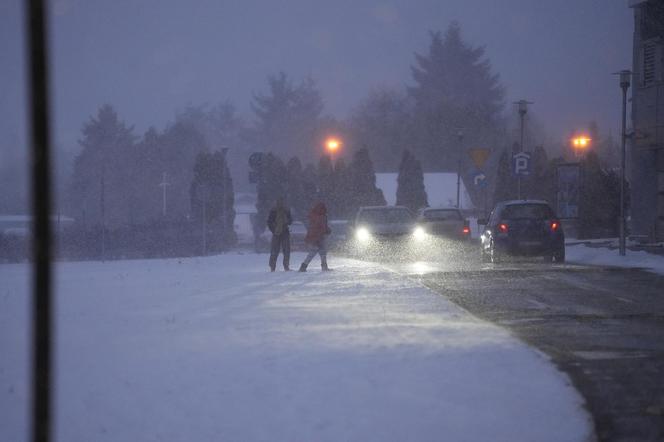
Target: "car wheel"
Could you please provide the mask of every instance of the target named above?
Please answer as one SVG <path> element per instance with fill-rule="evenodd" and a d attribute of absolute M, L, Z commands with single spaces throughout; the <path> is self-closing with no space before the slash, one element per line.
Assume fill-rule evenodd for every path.
<path fill-rule="evenodd" d="M 556 263 L 564 263 L 565 261 L 565 248 L 564 246 L 556 252 L 554 253 L 553 258 L 554 259 Z"/>
<path fill-rule="evenodd" d="M 492 240 L 490 248 L 490 262 L 496 264 L 494 263 L 498 263 L 502 261 L 502 254 L 496 250 L 495 244 L 494 244 Z"/>
<path fill-rule="evenodd" d="M 485 251 L 485 249 L 483 245 L 481 245 L 480 248 L 480 254 L 481 262 L 484 263 L 488 263 L 491 261 L 490 258 L 489 254 Z"/>

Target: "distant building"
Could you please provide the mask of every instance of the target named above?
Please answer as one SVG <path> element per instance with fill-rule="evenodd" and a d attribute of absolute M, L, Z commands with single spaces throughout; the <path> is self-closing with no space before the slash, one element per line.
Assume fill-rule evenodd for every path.
<path fill-rule="evenodd" d="M 429 206 L 434 207 L 452 207 L 456 206 L 457 177 L 457 173 L 424 173 L 424 184 L 427 195 Z M 397 183 L 398 173 L 376 173 L 376 186 L 382 191 L 388 205 L 394 205 L 396 202 Z M 460 205 L 462 209 L 473 209 L 474 206 L 462 179 L 460 186 Z"/>
<path fill-rule="evenodd" d="M 631 109 L 633 131 L 631 137 L 631 224 L 632 234 L 646 236 L 651 240 L 664 240 L 664 0 L 630 0 L 629 5 L 634 11 L 635 24 L 633 42 L 633 52 L 632 111 Z"/>

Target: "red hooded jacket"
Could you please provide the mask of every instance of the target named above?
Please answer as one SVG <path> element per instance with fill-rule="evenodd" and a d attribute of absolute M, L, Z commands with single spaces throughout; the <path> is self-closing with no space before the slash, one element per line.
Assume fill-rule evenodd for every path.
<path fill-rule="evenodd" d="M 327 221 L 327 210 L 325 204 L 321 202 L 319 202 L 311 209 L 308 215 L 309 224 L 305 241 L 306 243 L 314 245 L 319 245 L 325 235 L 330 233 Z"/>

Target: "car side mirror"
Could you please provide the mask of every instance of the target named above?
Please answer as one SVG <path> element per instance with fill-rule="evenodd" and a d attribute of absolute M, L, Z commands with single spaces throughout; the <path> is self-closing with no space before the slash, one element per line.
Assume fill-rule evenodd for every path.
<path fill-rule="evenodd" d="M 480 225 L 486 226 L 487 224 L 487 220 L 483 218 L 477 220 L 477 224 Z"/>

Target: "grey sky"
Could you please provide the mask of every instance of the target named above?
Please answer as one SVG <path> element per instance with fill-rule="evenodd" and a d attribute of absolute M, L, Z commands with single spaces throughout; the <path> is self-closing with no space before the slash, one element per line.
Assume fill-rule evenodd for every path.
<path fill-rule="evenodd" d="M 535 102 L 533 110 L 553 138 L 562 139 L 570 130 L 597 119 L 601 130 L 618 130 L 620 91 L 611 73 L 631 66 L 632 15 L 626 0 L 454 0 L 334 1 L 294 0 L 284 1 L 252 0 L 52 0 L 52 22 L 55 104 L 55 133 L 59 146 L 74 149 L 82 123 L 104 102 L 112 103 L 126 122 L 136 125 L 139 134 L 151 124 L 161 129 L 183 105 L 229 100 L 247 114 L 252 92 L 264 89 L 266 75 L 282 70 L 296 80 L 309 74 L 316 80 L 324 96 L 327 113 L 342 119 L 374 85 L 400 86 L 411 82 L 410 71 L 414 53 L 427 51 L 428 30 L 444 30 L 452 20 L 459 20 L 465 39 L 475 45 L 485 45 L 487 54 L 507 89 L 508 103 L 523 97 Z M 20 0 L 0 0 L 0 130 L 3 135 L 0 149 L 8 144 L 23 144 L 25 114 L 22 13 Z"/>

